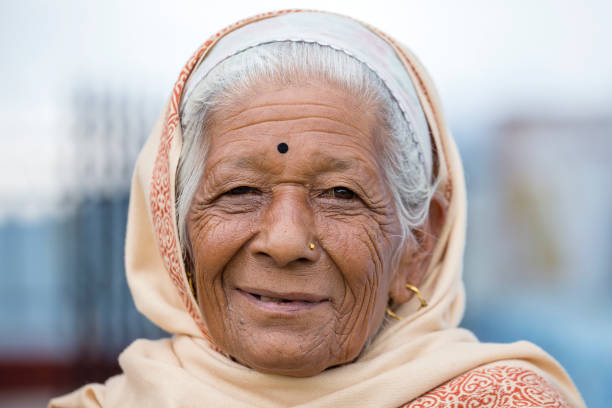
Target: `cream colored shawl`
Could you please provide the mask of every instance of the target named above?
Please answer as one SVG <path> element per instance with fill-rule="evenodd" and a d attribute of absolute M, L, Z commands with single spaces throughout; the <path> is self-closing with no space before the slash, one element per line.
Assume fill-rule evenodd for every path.
<path fill-rule="evenodd" d="M 101 384 L 91 384 L 63 397 L 52 400 L 49 407 L 287 407 L 397 407 L 410 402 L 413 407 L 457 407 L 467 403 L 466 396 L 470 394 L 485 407 L 534 406 L 560 406 L 583 407 L 584 403 L 568 376 L 556 361 L 536 346 L 526 342 L 507 344 L 482 344 L 468 330 L 457 328 L 464 311 L 464 292 L 461 274 L 465 234 L 466 200 L 462 165 L 454 142 L 446 126 L 435 90 L 422 66 L 408 50 L 373 27 L 362 25 L 382 39 L 397 55 L 410 79 L 432 135 L 432 149 L 439 157 L 434 169 L 440 181 L 438 190 L 449 200 L 447 218 L 421 289 L 430 305 L 419 310 L 416 298 L 401 306 L 397 312 L 403 319 L 387 326 L 355 362 L 325 371 L 313 377 L 299 378 L 262 374 L 238 364 L 216 351 L 186 280 L 175 219 L 175 177 L 182 141 L 179 110 L 185 84 L 191 73 L 204 62 L 219 39 L 242 27 L 257 28 L 258 22 L 303 12 L 292 10 L 264 14 L 240 21 L 213 36 L 194 54 L 180 74 L 164 115 L 160 118 L 139 157 L 132 185 L 126 245 L 127 278 L 137 308 L 155 324 L 173 334 L 172 338 L 155 341 L 138 340 L 126 349 L 118 358 L 124 373 Z M 527 374 L 510 382 L 504 376 L 511 372 Z M 492 378 L 499 383 L 487 393 L 487 382 Z M 444 384 L 461 375 L 462 380 Z M 470 378 L 464 373 L 478 373 Z"/>

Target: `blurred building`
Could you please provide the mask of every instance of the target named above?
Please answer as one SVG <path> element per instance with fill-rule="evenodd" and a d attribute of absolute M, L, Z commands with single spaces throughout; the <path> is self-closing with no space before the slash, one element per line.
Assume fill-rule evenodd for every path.
<path fill-rule="evenodd" d="M 39 209 L 43 215 L 31 216 L 14 208 L 5 209 L 0 226 L 0 257 L 3 271 L 3 283 L 0 287 L 0 331 L 6 335 L 0 336 L 0 390 L 37 387 L 51 388 L 50 394 L 63 392 L 92 381 L 101 381 L 118 372 L 117 356 L 130 342 L 139 337 L 157 338 L 164 334 L 135 310 L 125 279 L 123 257 L 130 180 L 137 154 L 158 115 L 154 107 L 162 105 L 162 100 L 148 101 L 140 95 L 110 88 L 92 89 L 84 86 L 75 89 L 72 96 L 70 129 L 67 135 L 69 148 L 63 150 L 55 166 L 49 168 L 61 181 L 62 188 Z M 24 203 L 32 197 L 23 197 Z"/>
<path fill-rule="evenodd" d="M 588 401 L 603 401 L 612 399 L 612 391 L 604 385 L 612 383 L 612 322 L 608 311 L 612 309 L 612 186 L 612 117 L 578 118 L 551 118 L 531 116 L 514 118 L 497 127 L 485 144 L 463 151 L 468 187 L 469 208 L 465 274 L 468 297 L 468 307 L 464 325 L 472 329 L 483 341 L 512 341 L 527 339 L 541 346 L 559 360 L 574 379 Z"/>

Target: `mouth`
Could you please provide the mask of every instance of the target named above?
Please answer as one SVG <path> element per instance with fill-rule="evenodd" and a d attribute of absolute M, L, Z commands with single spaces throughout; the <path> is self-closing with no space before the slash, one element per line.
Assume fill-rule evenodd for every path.
<path fill-rule="evenodd" d="M 245 288 L 236 288 L 237 292 L 248 299 L 251 303 L 266 310 L 278 312 L 298 312 L 308 310 L 312 308 L 329 302 L 329 298 L 312 294 L 292 292 L 288 293 L 282 293 L 259 289 Z"/>

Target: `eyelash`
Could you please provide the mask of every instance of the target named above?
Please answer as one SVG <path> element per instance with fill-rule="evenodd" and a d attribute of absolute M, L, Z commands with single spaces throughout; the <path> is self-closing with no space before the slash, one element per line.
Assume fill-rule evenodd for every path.
<path fill-rule="evenodd" d="M 322 196 L 326 196 L 340 199 L 345 200 L 352 200 L 358 196 L 350 189 L 346 187 L 342 186 L 337 186 L 323 192 Z M 259 193 L 259 190 L 253 187 L 247 186 L 239 186 L 230 190 L 225 194 L 234 195 L 239 195 Z"/>
<path fill-rule="evenodd" d="M 337 186 L 332 188 L 325 191 L 322 195 L 331 197 L 343 200 L 351 200 L 357 198 L 357 195 L 350 189 L 346 187 L 342 186 Z"/>
<path fill-rule="evenodd" d="M 237 187 L 232 189 L 226 192 L 228 193 L 225 194 L 233 195 L 237 195 L 252 194 L 259 193 L 259 190 L 253 187 L 245 186 L 239 186 Z"/>

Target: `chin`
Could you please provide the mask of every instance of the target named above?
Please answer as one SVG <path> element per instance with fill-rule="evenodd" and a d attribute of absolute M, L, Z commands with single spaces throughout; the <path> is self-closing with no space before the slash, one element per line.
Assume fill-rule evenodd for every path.
<path fill-rule="evenodd" d="M 300 350 L 297 342 L 293 342 L 289 348 L 285 345 L 263 345 L 258 347 L 254 350 L 242 350 L 233 356 L 238 362 L 259 372 L 270 374 L 275 374 L 296 377 L 308 377 L 318 374 L 336 363 L 330 360 L 329 353 L 306 353 Z"/>
<path fill-rule="evenodd" d="M 300 366 L 290 367 L 290 365 L 296 365 L 295 362 L 291 362 L 294 364 L 289 364 L 285 367 L 281 366 L 273 367 L 275 366 L 248 366 L 256 371 L 266 374 L 270 374 L 287 376 L 300 378 L 304 377 L 308 377 L 315 376 L 323 371 L 328 367 L 306 366 Z M 269 362 L 264 362 L 265 364 Z"/>
<path fill-rule="evenodd" d="M 327 345 L 319 341 L 307 342 L 309 346 L 304 346 L 304 341 L 274 333 L 275 342 L 257 341 L 256 336 L 252 336 L 250 344 L 238 345 L 230 355 L 241 364 L 262 373 L 298 377 L 307 377 L 316 375 L 330 367 L 345 363 L 337 360 L 330 352 Z M 263 337 L 269 338 L 270 334 Z"/>

